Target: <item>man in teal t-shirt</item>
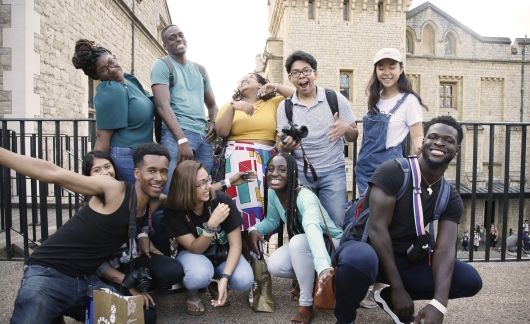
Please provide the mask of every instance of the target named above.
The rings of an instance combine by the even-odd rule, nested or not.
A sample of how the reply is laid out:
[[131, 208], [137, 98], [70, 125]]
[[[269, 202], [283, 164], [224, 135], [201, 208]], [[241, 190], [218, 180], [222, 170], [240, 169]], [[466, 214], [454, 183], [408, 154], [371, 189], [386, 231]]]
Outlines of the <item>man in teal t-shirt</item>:
[[[210, 143], [215, 139], [214, 121], [218, 110], [207, 73], [201, 73], [199, 65], [186, 59], [187, 42], [181, 29], [174, 25], [170, 25], [162, 30], [161, 34], [164, 48], [167, 50], [174, 68], [174, 86], [169, 90], [169, 69], [164, 61], [157, 59], [153, 65], [151, 72], [151, 83], [157, 111], [164, 123], [162, 130], [161, 144], [169, 150], [171, 158], [168, 174], [168, 181], [163, 191], [168, 192], [173, 172], [178, 162], [187, 159], [194, 159], [202, 163], [205, 169], [209, 172], [213, 164], [212, 147]], [[209, 126], [204, 111], [205, 104], [208, 110]]]

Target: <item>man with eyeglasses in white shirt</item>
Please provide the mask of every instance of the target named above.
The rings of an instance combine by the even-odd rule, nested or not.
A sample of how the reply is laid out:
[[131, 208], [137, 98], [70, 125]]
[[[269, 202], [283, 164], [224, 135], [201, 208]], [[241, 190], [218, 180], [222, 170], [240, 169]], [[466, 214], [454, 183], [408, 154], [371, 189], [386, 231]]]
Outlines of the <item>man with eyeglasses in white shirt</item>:
[[[318, 196], [323, 205], [337, 226], [342, 226], [344, 221], [344, 206], [347, 197], [346, 184], [345, 163], [343, 150], [344, 140], [351, 142], [356, 141], [358, 133], [349, 101], [341, 94], [336, 92], [338, 112], [333, 113], [326, 95], [326, 89], [315, 85], [318, 75], [316, 59], [310, 54], [302, 51], [295, 51], [286, 60], [285, 66], [291, 83], [295, 86], [296, 90], [292, 97], [287, 99], [292, 101], [292, 120], [294, 124], [306, 126], [308, 131], [307, 136], [299, 141], [291, 136], [282, 135], [282, 129], [291, 128], [285, 110], [285, 100], [279, 105], [277, 115], [278, 147], [281, 152], [292, 152], [297, 162], [299, 171], [299, 179], [301, 184], [312, 189]], [[316, 182], [308, 171], [304, 172], [304, 160], [300, 143], [301, 142], [307, 158], [313, 166], [317, 175]]]

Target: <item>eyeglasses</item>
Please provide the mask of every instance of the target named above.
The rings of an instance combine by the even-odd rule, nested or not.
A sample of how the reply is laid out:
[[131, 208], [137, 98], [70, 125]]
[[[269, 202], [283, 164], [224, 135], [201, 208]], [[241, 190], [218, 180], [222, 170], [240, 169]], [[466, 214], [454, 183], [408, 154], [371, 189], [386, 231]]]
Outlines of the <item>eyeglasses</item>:
[[198, 182], [200, 183], [195, 186], [203, 190], [207, 188], [210, 183], [211, 185], [212, 180], [210, 176], [207, 177], [209, 178], [200, 181]]
[[314, 70], [310, 68], [306, 68], [301, 71], [297, 70], [290, 71], [292, 72], [288, 74], [292, 77], [294, 78], [298, 78], [302, 73], [305, 76], [309, 76]]
[[99, 72], [102, 73], [106, 71], [108, 73], [110, 73], [110, 70], [118, 65], [117, 64], [116, 58], [113, 54], [112, 56], [110, 56], [106, 64], [99, 68]]

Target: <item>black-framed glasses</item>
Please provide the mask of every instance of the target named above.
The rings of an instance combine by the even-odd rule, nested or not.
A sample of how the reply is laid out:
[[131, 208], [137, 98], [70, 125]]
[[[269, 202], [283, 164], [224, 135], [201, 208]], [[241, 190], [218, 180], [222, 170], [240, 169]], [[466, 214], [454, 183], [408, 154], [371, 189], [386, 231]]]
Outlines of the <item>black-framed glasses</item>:
[[204, 190], [205, 189], [209, 186], [208, 185], [212, 183], [212, 180], [210, 176], [207, 177], [209, 178], [199, 181], [199, 183], [195, 186], [198, 187], [199, 187]]
[[111, 69], [117, 66], [117, 61], [115, 55], [111, 55], [108, 60], [107, 63], [99, 68], [99, 73], [106, 72], [110, 73]]
[[302, 73], [305, 76], [309, 76], [314, 70], [310, 68], [306, 68], [301, 71], [297, 70], [290, 71], [292, 72], [288, 74], [290, 75], [289, 76], [296, 78], [298, 78]]

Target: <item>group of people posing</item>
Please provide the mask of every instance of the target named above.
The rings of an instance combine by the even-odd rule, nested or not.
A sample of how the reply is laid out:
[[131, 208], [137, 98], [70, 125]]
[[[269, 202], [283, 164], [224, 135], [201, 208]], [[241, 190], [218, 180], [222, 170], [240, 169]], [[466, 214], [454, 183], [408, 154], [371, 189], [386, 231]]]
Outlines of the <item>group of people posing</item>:
[[[162, 39], [169, 56], [156, 60], [151, 71], [151, 96], [134, 76], [125, 73], [111, 52], [89, 40], [77, 41], [72, 64], [99, 83], [95, 97], [97, 137], [93, 152], [84, 157], [82, 175], [61, 168], [51, 163], [0, 149], [0, 164], [27, 176], [88, 196], [87, 203], [28, 258], [11, 323], [60, 323], [65, 315], [83, 321], [90, 290], [105, 287], [125, 295], [143, 295], [146, 323], [155, 323], [156, 315], [152, 292], [180, 283], [187, 289], [186, 310], [191, 315], [202, 315], [206, 308], [198, 291], [209, 288], [212, 307], [227, 306], [229, 290], [250, 291], [254, 280], [247, 249], [261, 254], [260, 243], [285, 223], [289, 240], [266, 259], [269, 272], [274, 276], [296, 279], [298, 303], [289, 323], [310, 323], [313, 317], [313, 290], [335, 279], [337, 323], [355, 323], [357, 309], [372, 284], [376, 302], [397, 322], [442, 323], [449, 299], [475, 295], [481, 288], [481, 278], [473, 267], [454, 259], [458, 224], [464, 210], [459, 194], [451, 187], [443, 213], [433, 216], [443, 184], [444, 171], [459, 150], [463, 135], [462, 126], [449, 116], [437, 117], [422, 126], [424, 105], [405, 76], [402, 57], [398, 50], [387, 47], [374, 54], [373, 73], [368, 86], [368, 110], [363, 119], [363, 138], [355, 170], [357, 188], [370, 214], [367, 224], [368, 241], [343, 240], [347, 195], [343, 143], [357, 141], [358, 131], [349, 101], [340, 93], [315, 85], [318, 76], [317, 61], [310, 53], [295, 50], [284, 63], [291, 86], [269, 82], [257, 73], [249, 73], [240, 80], [232, 100], [218, 110], [206, 69], [186, 57], [187, 41], [180, 27], [171, 24], [162, 31]], [[439, 223], [428, 255], [414, 263], [407, 258], [407, 248], [418, 240], [413, 209], [419, 203], [412, 193], [419, 195], [420, 224]], [[422, 188], [416, 188], [396, 159], [403, 157], [405, 139], [409, 133], [418, 167], [415, 174]], [[212, 184], [213, 155], [211, 141], [223, 137], [224, 177]], [[156, 112], [162, 120], [160, 145], [153, 143], [153, 120]], [[430, 303], [415, 314], [413, 299], [431, 299]], [[331, 255], [326, 240], [337, 247]]]

